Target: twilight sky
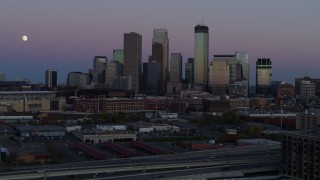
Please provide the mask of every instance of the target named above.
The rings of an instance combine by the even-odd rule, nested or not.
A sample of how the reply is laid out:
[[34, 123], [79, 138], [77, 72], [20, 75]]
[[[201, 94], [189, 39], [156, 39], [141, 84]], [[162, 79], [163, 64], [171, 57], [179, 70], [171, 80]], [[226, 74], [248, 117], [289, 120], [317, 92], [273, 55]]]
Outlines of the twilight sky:
[[[170, 52], [182, 52], [184, 62], [189, 57], [193, 57], [194, 51], [194, 26], [200, 23], [203, 16], [205, 25], [209, 26], [209, 60], [212, 60], [213, 54], [232, 54], [238, 50], [249, 52], [250, 62], [250, 83], [255, 83], [255, 62], [257, 58], [271, 58], [273, 71], [273, 80], [283, 80], [290, 83], [294, 83], [294, 77], [300, 77], [306, 74], [312, 77], [320, 78], [320, 60], [319, 56], [320, 44], [320, 0], [303, 1], [299, 0], [270, 0], [266, 1], [258, 0], [155, 0], [96, 0], [92, 1], [82, 0], [56, 0], [52, 1], [34, 0], [1, 0], [0, 5], [0, 70], [6, 74], [6, 80], [12, 80], [18, 77], [29, 78], [33, 83], [44, 82], [44, 73], [46, 69], [53, 68], [57, 70], [59, 83], [65, 83], [68, 72], [75, 71], [87, 72], [92, 66], [92, 58], [97, 55], [103, 55], [112, 60], [112, 49], [123, 49], [123, 33], [130, 32], [136, 32], [142, 35], [143, 43], [143, 61], [147, 61], [148, 57], [151, 53], [152, 32], [154, 28], [168, 28], [170, 44]], [[20, 39], [23, 34], [28, 35], [29, 39], [26, 43]]]

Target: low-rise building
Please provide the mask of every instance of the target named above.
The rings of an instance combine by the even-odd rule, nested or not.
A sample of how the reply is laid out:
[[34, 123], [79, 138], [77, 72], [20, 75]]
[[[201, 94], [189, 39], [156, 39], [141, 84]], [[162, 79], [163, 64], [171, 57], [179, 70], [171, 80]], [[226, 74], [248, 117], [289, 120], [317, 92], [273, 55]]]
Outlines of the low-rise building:
[[136, 135], [134, 132], [128, 131], [108, 131], [88, 130], [74, 130], [76, 131], [72, 131], [72, 134], [83, 142], [86, 143], [90, 144], [94, 144], [101, 143], [107, 141], [113, 141], [111, 142], [117, 141], [121, 141], [136, 140]]
[[0, 108], [0, 112], [5, 112], [9, 110], [19, 112], [30, 112], [43, 111], [58, 110], [62, 110], [66, 102], [64, 97], [58, 97], [56, 96], [56, 92], [50, 91], [5, 91], [1, 92], [0, 90], [0, 101], [2, 105], [0, 105], [0, 107], [7, 107], [5, 108]]
[[230, 107], [234, 108], [238, 108], [249, 107], [250, 101], [250, 99], [248, 98], [237, 98], [233, 99], [229, 99], [230, 103]]
[[16, 126], [14, 127], [17, 131], [20, 136], [21, 139], [27, 140], [31, 138], [31, 139], [36, 137], [49, 138], [57, 138], [64, 137], [66, 133], [65, 128], [59, 126], [53, 125], [41, 125], [37, 126], [31, 125], [19, 125], [21, 126]]
[[96, 125], [96, 129], [99, 130], [101, 130], [106, 131], [104, 130], [113, 131], [120, 131], [118, 130], [122, 131], [126, 131], [127, 130], [127, 126], [125, 125], [120, 125], [104, 124], [98, 124], [100, 125]]
[[159, 132], [163, 131], [170, 132], [179, 132], [180, 130], [181, 129], [177, 126], [169, 125], [170, 124], [158, 123], [140, 122], [136, 123], [128, 123], [128, 129], [139, 132], [139, 133], [154, 132], [158, 131]]
[[69, 133], [75, 130], [81, 130], [81, 125], [69, 125], [65, 126], [66, 133], [67, 132]]
[[108, 113], [115, 112], [139, 111], [144, 110], [145, 104], [144, 100], [142, 99], [124, 99], [120, 98], [122, 99], [75, 99], [74, 101], [74, 105], [75, 111], [80, 112], [92, 112], [97, 113], [104, 112]]

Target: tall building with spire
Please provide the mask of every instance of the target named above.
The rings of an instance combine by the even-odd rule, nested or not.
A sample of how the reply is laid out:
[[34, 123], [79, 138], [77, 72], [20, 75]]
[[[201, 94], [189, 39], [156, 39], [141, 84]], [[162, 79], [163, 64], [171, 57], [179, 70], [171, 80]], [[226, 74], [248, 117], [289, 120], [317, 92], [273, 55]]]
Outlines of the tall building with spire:
[[129, 82], [132, 86], [131, 88], [137, 93], [140, 91], [140, 80], [141, 72], [142, 52], [142, 35], [139, 34], [134, 32], [129, 32], [131, 33], [125, 33], [124, 36], [124, 67], [123, 71], [124, 75], [130, 78], [131, 76], [131, 83]]
[[194, 83], [198, 85], [207, 85], [208, 83], [208, 60], [209, 40], [209, 29], [207, 26], [199, 25], [195, 26], [195, 27], [194, 56]]
[[168, 80], [168, 73], [169, 45], [168, 33], [167, 29], [154, 29], [153, 33], [152, 46], [152, 56], [151, 60], [153, 60], [159, 62], [161, 67], [161, 85], [160, 87], [162, 92], [165, 92], [167, 80]]

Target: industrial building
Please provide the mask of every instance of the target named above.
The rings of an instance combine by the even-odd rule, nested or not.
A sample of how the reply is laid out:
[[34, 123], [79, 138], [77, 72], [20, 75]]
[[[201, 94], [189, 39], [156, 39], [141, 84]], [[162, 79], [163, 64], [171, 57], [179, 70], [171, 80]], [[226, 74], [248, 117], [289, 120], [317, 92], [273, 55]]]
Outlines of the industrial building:
[[126, 131], [107, 131], [89, 130], [74, 130], [76, 131], [72, 131], [72, 134], [83, 142], [85, 143], [92, 144], [102, 143], [103, 142], [110, 141], [114, 142], [115, 141], [119, 141], [136, 140], [136, 135], [134, 132]]
[[33, 140], [33, 138], [38, 137], [49, 139], [64, 137], [66, 135], [66, 131], [65, 128], [59, 126], [53, 125], [41, 125], [37, 126], [31, 125], [20, 125], [14, 127], [20, 136], [21, 139], [24, 140]]

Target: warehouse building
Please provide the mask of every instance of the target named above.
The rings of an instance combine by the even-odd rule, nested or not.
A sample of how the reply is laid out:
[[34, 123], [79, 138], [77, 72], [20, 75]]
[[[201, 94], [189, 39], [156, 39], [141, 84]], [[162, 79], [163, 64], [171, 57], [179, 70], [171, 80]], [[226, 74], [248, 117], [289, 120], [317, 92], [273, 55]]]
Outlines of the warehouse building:
[[104, 142], [109, 141], [115, 142], [116, 141], [127, 141], [136, 140], [136, 135], [134, 132], [128, 131], [107, 131], [89, 130], [74, 130], [76, 131], [72, 131], [72, 134], [83, 142], [86, 143], [91, 144], [95, 144]]
[[28, 125], [23, 125], [21, 126], [15, 126], [14, 128], [16, 129], [22, 140], [34, 140], [35, 137], [40, 137], [46, 139], [62, 138], [63, 137], [66, 135], [66, 131], [65, 128], [59, 126], [53, 125], [42, 125], [38, 126]]

